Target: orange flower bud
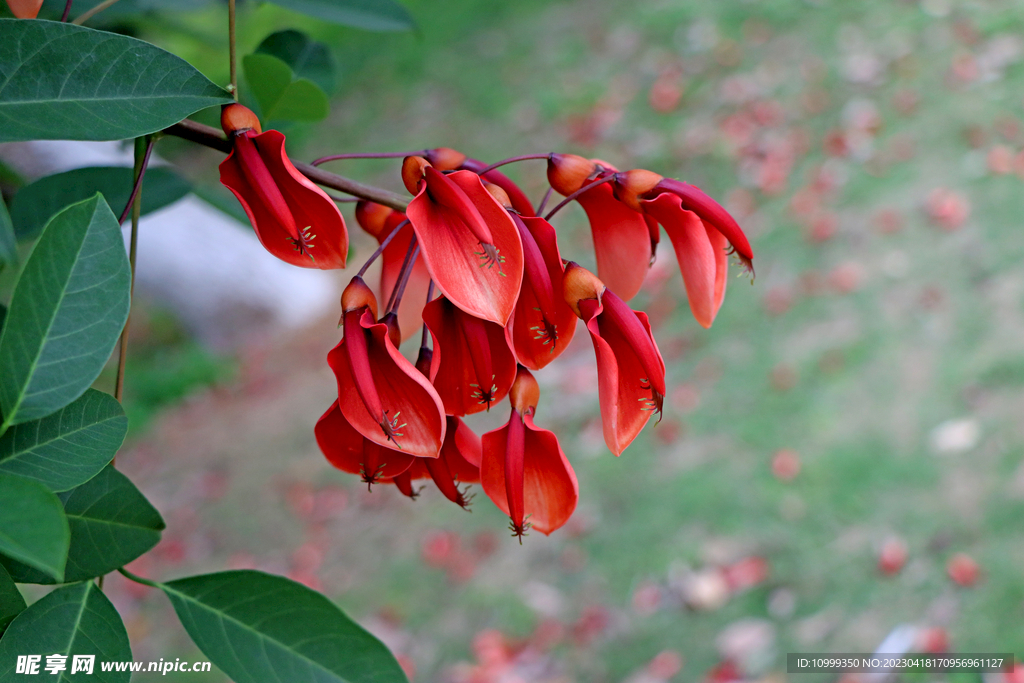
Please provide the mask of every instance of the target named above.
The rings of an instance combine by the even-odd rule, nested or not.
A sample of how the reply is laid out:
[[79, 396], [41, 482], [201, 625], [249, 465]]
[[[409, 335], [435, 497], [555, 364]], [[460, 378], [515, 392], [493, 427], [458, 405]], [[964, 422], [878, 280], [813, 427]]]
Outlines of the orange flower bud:
[[574, 262], [569, 261], [566, 265], [563, 280], [563, 295], [566, 302], [573, 310], [578, 317], [583, 318], [579, 306], [579, 302], [586, 299], [599, 300], [606, 288], [603, 282], [592, 273]]
[[580, 189], [588, 179], [596, 173], [597, 165], [592, 161], [576, 155], [568, 154], [551, 154], [548, 161], [547, 175], [549, 183], [553, 189], [563, 195], [567, 196]]
[[408, 191], [414, 195], [418, 194], [420, 185], [423, 180], [426, 168], [432, 165], [425, 158], [417, 156], [412, 156], [404, 158], [401, 174], [403, 182]]
[[261, 125], [257, 116], [248, 108], [240, 104], [234, 103], [223, 107], [221, 117], [221, 124], [223, 129], [228, 136], [249, 130], [253, 130], [257, 134], [262, 133]]
[[507, 210], [512, 210], [512, 204], [507, 192], [499, 186], [485, 181], [484, 184], [485, 189]]
[[376, 299], [373, 293], [360, 276], [355, 276], [343, 292], [341, 299], [341, 303], [343, 312], [347, 312], [365, 307], [369, 307], [376, 321], [378, 312]]
[[356, 206], [355, 215], [358, 224], [369, 234], [375, 237], [380, 237], [381, 232], [384, 230], [387, 220], [393, 211], [390, 207], [360, 199]]
[[653, 190], [663, 177], [653, 172], [642, 169], [636, 169], [618, 173], [614, 182], [615, 197], [635, 211], [642, 211], [639, 203], [641, 196]]
[[530, 371], [520, 365], [516, 377], [509, 394], [510, 401], [515, 410], [523, 415], [534, 412], [539, 401], [540, 391], [538, 383]]
[[466, 160], [466, 155], [453, 149], [445, 147], [441, 147], [427, 151], [426, 158], [430, 164], [442, 171], [447, 171], [459, 169]]

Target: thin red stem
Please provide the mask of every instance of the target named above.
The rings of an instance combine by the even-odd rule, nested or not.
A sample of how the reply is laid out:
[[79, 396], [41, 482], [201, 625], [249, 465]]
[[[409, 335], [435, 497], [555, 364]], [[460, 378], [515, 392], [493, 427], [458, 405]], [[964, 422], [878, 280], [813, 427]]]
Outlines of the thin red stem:
[[152, 152], [154, 139], [151, 135], [148, 140], [145, 152], [142, 161], [139, 174], [135, 180], [128, 202], [119, 218], [119, 224], [123, 224], [131, 211], [142, 185], [143, 180]]
[[403, 158], [409, 156], [423, 156], [427, 154], [427, 150], [417, 150], [419, 151], [407, 152], [379, 153], [355, 153], [331, 155], [319, 158], [311, 162], [311, 166], [318, 166], [329, 161], [351, 159], [374, 159]]
[[[428, 304], [433, 300], [434, 290], [434, 283], [432, 278], [429, 282], [426, 300]], [[428, 337], [428, 329], [425, 323], [422, 330], [421, 348], [427, 347]]]
[[568, 196], [551, 210], [544, 218], [546, 220], [550, 220], [552, 216], [567, 204], [589, 190], [600, 185], [614, 180], [616, 174], [610, 174], [609, 176], [601, 180], [585, 186], [574, 192]]
[[386, 313], [395, 312], [399, 306], [416, 260], [421, 250], [414, 234], [412, 239], [400, 272], [398, 283], [392, 293], [386, 309]]
[[382, 254], [384, 250], [397, 235], [397, 234], [409, 224], [409, 220], [404, 220], [382, 241], [377, 249], [363, 265], [356, 276], [362, 277], [370, 265]]
[[550, 152], [545, 154], [540, 154], [524, 155], [513, 157], [494, 163], [478, 172], [478, 175], [482, 176], [490, 171], [505, 165], [524, 160], [541, 159], [547, 159], [551, 156]]
[[73, 0], [66, 0], [66, 2], [64, 10], [60, 20], [62, 22], [67, 22], [73, 2]]
[[536, 210], [536, 214], [538, 215], [542, 214], [544, 209], [552, 194], [553, 188], [549, 187], [545, 193], [540, 204], [539, 205]]

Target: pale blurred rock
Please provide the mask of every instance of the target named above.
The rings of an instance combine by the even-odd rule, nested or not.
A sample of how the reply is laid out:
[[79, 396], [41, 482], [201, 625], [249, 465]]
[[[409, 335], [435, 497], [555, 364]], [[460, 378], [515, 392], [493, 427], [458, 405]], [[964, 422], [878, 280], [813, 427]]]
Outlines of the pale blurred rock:
[[930, 440], [933, 450], [940, 454], [957, 454], [972, 450], [978, 443], [981, 436], [980, 424], [974, 418], [963, 418], [945, 421], [933, 429], [930, 435]]

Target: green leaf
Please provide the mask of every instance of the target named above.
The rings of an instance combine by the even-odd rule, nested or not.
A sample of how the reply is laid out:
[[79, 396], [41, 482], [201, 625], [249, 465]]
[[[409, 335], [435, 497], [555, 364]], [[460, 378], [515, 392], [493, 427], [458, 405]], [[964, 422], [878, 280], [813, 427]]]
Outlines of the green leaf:
[[22, 595], [8, 573], [0, 565], [0, 635], [2, 635], [9, 624], [19, 613], [25, 609], [26, 604]]
[[406, 679], [396, 660], [382, 643], [350, 619], [324, 596], [289, 579], [244, 569], [183, 578], [160, 586], [169, 597], [184, 627], [205, 655], [236, 683], [264, 683], [270, 681], [316, 681], [320, 683], [405, 683]]
[[39, 483], [25, 478], [7, 474], [0, 474], [0, 500], [4, 503], [0, 508], [0, 553], [41, 571], [59, 582], [63, 579], [69, 544], [69, 526], [60, 501], [55, 494]]
[[8, 426], [42, 418], [74, 401], [86, 391], [102, 370], [125, 323], [129, 309], [131, 274], [119, 224], [100, 194], [70, 206], [55, 216], [47, 225], [29, 257], [15, 288], [0, 340], [0, 412], [4, 418], [0, 433]]
[[204, 108], [233, 101], [227, 94], [185, 61], [147, 42], [121, 35], [53, 21], [0, 19], [0, 142], [42, 139], [114, 140], [136, 137], [163, 129]]
[[243, 57], [243, 66], [247, 83], [259, 103], [263, 120], [316, 121], [325, 118], [330, 110], [326, 94], [314, 82], [304, 78], [293, 80], [294, 76], [291, 69], [285, 62], [269, 54], [253, 54]]
[[89, 388], [83, 396], [64, 408], [44, 418], [12, 427], [0, 438], [0, 473], [15, 474], [38, 481], [54, 491], [64, 491], [75, 487], [91, 479], [107, 465], [120, 447], [127, 432], [128, 422], [120, 403], [109, 395]]
[[13, 228], [11, 218], [1, 197], [0, 200], [0, 269], [5, 265], [16, 263], [17, 259], [17, 247]]
[[414, 21], [404, 6], [394, 0], [270, 0], [275, 4], [326, 21], [373, 31], [400, 31], [409, 30], [415, 27]]
[[[107, 466], [102, 472], [79, 487], [60, 494], [69, 525], [71, 537], [64, 577], [64, 582], [74, 582], [105, 575], [141, 556], [158, 543], [165, 525], [160, 515], [128, 478], [111, 466]], [[18, 563], [6, 561], [5, 565], [13, 578], [20, 583], [50, 584], [54, 582], [44, 575]]]
[[[0, 643], [0, 683], [14, 683], [35, 678], [15, 673], [18, 655], [43, 654], [38, 673], [46, 680], [61, 683], [129, 683], [131, 671], [103, 671], [99, 662], [131, 661], [133, 656], [125, 627], [116, 609], [93, 582], [84, 582], [58, 588], [30, 606], [14, 619]], [[46, 655], [57, 654], [66, 656], [66, 669], [57, 678], [45, 671]], [[93, 673], [78, 672], [71, 675], [75, 655], [95, 655]]]
[[325, 44], [313, 41], [308, 35], [296, 30], [284, 30], [268, 35], [256, 49], [256, 54], [267, 54], [278, 58], [290, 67], [296, 77], [309, 79], [315, 83], [326, 93], [332, 93], [335, 88], [335, 65], [329, 49]]
[[[134, 170], [130, 167], [88, 167], [44, 177], [18, 191], [11, 204], [11, 217], [18, 240], [26, 240], [36, 237], [49, 219], [69, 204], [92, 197], [97, 191], [101, 193], [112, 210], [119, 212], [126, 206], [134, 183]], [[162, 208], [184, 197], [191, 189], [190, 184], [172, 170], [162, 167], [147, 169], [142, 196], [142, 215]]]

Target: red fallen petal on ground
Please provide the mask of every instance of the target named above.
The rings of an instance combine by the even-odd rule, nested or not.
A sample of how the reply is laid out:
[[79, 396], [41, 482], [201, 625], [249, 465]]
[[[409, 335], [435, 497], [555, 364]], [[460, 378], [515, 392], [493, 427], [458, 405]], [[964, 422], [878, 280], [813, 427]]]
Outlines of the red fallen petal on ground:
[[[508, 195], [514, 209], [523, 217], [532, 217], [536, 215], [531, 202], [522, 190], [509, 178], [496, 169], [488, 172], [482, 176], [487, 181], [502, 188]], [[478, 173], [488, 165], [476, 159], [468, 158], [461, 164], [460, 169]]]
[[878, 560], [878, 567], [879, 571], [886, 575], [894, 575], [900, 572], [904, 566], [908, 558], [908, 553], [906, 545], [900, 538], [891, 538], [886, 540], [881, 549]]
[[507, 394], [516, 376], [516, 361], [510, 349], [502, 326], [473, 316], [460, 309], [445, 297], [440, 297], [423, 307], [423, 319], [434, 340], [434, 347], [430, 374], [448, 415], [465, 415], [484, 411]]
[[384, 478], [393, 477], [407, 470], [413, 464], [414, 456], [389, 448], [385, 448], [363, 436], [350, 424], [343, 414], [336, 400], [321, 417], [316, 424], [314, 431], [318, 445], [327, 459], [334, 467], [351, 474], [362, 476], [367, 483], [372, 483]]
[[[519, 362], [531, 370], [539, 370], [561, 354], [572, 340], [576, 326], [576, 316], [555, 287], [560, 288], [563, 275], [563, 268], [553, 227], [542, 218], [522, 218], [523, 229], [530, 234], [522, 236], [524, 251], [524, 283], [512, 317], [506, 328], [506, 334]], [[531, 238], [538, 248], [541, 264], [532, 264], [530, 242]], [[542, 295], [541, 290], [546, 287], [551, 287], [550, 293]]]
[[978, 564], [970, 556], [960, 553], [951, 557], [947, 564], [947, 573], [950, 579], [955, 583], [964, 587], [969, 587], [976, 584], [980, 576], [980, 570]]
[[697, 322], [706, 328], [711, 326], [724, 297], [728, 266], [727, 241], [713, 228], [708, 229], [696, 213], [682, 209], [682, 199], [673, 194], [664, 193], [651, 200], [643, 200], [641, 204], [646, 212], [658, 220], [665, 228], [677, 256], [691, 310]]
[[[651, 231], [643, 215], [631, 209], [614, 197], [614, 191], [610, 183], [605, 183], [578, 196], [577, 201], [584, 208], [590, 222], [596, 257], [598, 277], [610, 288], [627, 301], [637, 295], [650, 267], [652, 258], [651, 241]], [[593, 182], [598, 182], [607, 176], [611, 171], [597, 175]]]
[[765, 581], [769, 574], [769, 564], [765, 558], [758, 556], [750, 556], [739, 560], [725, 567], [722, 572], [725, 579], [731, 591], [735, 593], [751, 588]]
[[[332, 269], [345, 267], [348, 249], [348, 235], [344, 220], [335, 203], [318, 187], [295, 169], [285, 152], [285, 136], [278, 131], [270, 130], [258, 135], [244, 134], [234, 137], [235, 148], [220, 165], [220, 180], [239, 200], [261, 242], [270, 253], [293, 265], [310, 268]], [[265, 183], [273, 183], [284, 201], [284, 208], [268, 198], [277, 194]]]
[[[510, 422], [501, 428], [484, 434], [482, 440], [481, 482], [485, 492], [498, 508], [511, 516], [511, 512], [506, 485], [506, 462], [513, 458], [521, 463], [523, 488], [523, 514], [526, 522], [543, 534], [548, 535], [563, 525], [575, 510], [578, 499], [578, 483], [574, 472], [552, 432], [536, 427], [531, 415], [521, 416], [513, 408]], [[521, 454], [508, 453], [510, 427], [513, 420], [519, 420], [524, 428]], [[521, 526], [524, 520], [513, 520]]]
[[744, 262], [749, 263], [753, 260], [753, 252], [748, 240], [740, 227], [733, 217], [723, 207], [697, 187], [684, 182], [668, 178], [664, 179], [658, 183], [657, 188], [672, 193], [681, 198], [683, 208], [697, 214], [700, 218], [723, 234]]
[[430, 166], [426, 170], [427, 181], [406, 210], [417, 235], [425, 263], [439, 290], [457, 306], [472, 315], [504, 326], [512, 314], [523, 279], [523, 253], [518, 231], [506, 211], [483, 186], [478, 175], [469, 171], [456, 171], [444, 177]]
[[[388, 337], [387, 326], [382, 323], [374, 323], [371, 312], [366, 311], [358, 321], [364, 335], [366, 348], [366, 369], [378, 396], [384, 415], [373, 415], [364, 401], [358, 386], [344, 345], [350, 340], [344, 339], [328, 354], [328, 363], [334, 371], [338, 384], [340, 410], [348, 422], [366, 438], [386, 448], [392, 448], [397, 444], [403, 452], [413, 456], [433, 458], [438, 456], [445, 436], [444, 408], [437, 393], [427, 380], [394, 346]], [[391, 423], [396, 433], [393, 441], [387, 437], [381, 423], [385, 419]]]
[[[607, 446], [617, 457], [627, 447], [647, 423], [657, 409], [660, 413], [661, 402], [659, 394], [663, 397], [665, 389], [665, 371], [663, 362], [652, 335], [649, 322], [645, 313], [632, 311], [622, 302], [623, 307], [637, 318], [646, 341], [637, 342], [637, 335], [626, 330], [607, 315], [605, 309], [614, 294], [606, 290], [600, 303], [595, 300], [583, 300], [578, 303], [591, 336], [597, 358], [599, 392], [603, 432]], [[644, 366], [651, 366], [651, 372]]]

